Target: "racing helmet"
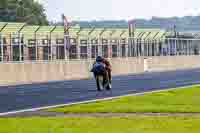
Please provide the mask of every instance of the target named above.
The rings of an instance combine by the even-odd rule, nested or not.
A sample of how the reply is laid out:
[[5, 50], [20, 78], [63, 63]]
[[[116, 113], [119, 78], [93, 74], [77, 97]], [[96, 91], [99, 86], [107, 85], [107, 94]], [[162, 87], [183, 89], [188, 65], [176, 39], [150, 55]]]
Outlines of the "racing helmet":
[[103, 61], [103, 57], [99, 56], [96, 57], [96, 62], [102, 62]]

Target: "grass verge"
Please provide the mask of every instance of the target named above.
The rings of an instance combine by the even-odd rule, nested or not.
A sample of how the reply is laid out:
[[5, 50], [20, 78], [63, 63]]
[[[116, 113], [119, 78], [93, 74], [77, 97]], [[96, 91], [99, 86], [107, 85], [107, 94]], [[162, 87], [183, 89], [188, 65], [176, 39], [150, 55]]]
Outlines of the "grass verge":
[[[0, 133], [134, 133], [167, 133], [171, 132], [184, 133], [199, 133], [200, 129], [199, 122], [200, 124], [200, 116], [144, 116], [140, 115], [138, 116], [109, 117], [88, 117], [78, 118], [68, 117], [70, 118], [62, 117], [48, 117], [12, 118], [0, 118]], [[76, 105], [65, 107], [49, 109], [48, 111], [70, 113], [124, 113], [132, 113], [136, 112], [141, 113], [145, 112], [170, 113], [189, 113], [200, 112], [200, 96], [200, 87], [195, 86], [190, 88], [180, 89], [142, 95], [144, 96], [130, 96], [109, 101], [105, 101], [93, 103], [86, 104]]]
[[199, 133], [200, 129], [199, 122], [200, 124], [200, 117], [146, 117], [136, 116], [138, 117], [130, 118], [125, 117], [121, 118], [114, 117], [112, 118], [57, 118], [18, 118], [0, 119], [0, 132], [3, 133], [134, 133], [167, 133], [171, 132], [184, 133]]
[[196, 87], [192, 87], [183, 89], [170, 90], [170, 91], [154, 93], [150, 94], [146, 94], [142, 96], [130, 96], [122, 98], [110, 100], [111, 101], [102, 101], [100, 102], [83, 104], [57, 108], [50, 109], [46, 110], [52, 112], [73, 113], [133, 113], [137, 112], [142, 113], [147, 113], [151, 112], [156, 113], [195, 113], [200, 112], [200, 86], [194, 86]]

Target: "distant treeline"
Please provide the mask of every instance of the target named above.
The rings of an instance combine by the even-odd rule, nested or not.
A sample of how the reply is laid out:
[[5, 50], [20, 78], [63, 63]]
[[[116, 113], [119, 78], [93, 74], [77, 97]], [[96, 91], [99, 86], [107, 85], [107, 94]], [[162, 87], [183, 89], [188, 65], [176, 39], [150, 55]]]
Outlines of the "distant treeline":
[[37, 2], [33, 0], [0, 0], [0, 22], [22, 22], [34, 25], [48, 25], [48, 22], [43, 5], [42, 5]]

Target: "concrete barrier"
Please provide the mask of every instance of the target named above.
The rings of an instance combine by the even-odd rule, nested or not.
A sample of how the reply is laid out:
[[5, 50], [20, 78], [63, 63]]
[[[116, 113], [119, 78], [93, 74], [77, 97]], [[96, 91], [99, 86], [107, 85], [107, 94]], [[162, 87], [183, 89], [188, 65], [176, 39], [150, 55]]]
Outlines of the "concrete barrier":
[[[23, 84], [36, 83], [40, 83], [52, 81], [73, 80], [90, 78], [93, 76], [90, 70], [93, 63], [93, 61], [83, 60], [82, 61], [78, 60], [73, 60], [75, 61], [65, 61], [43, 62], [35, 62], [13, 63], [4, 63], [0, 64], [0, 85], [10, 85]], [[133, 73], [142, 73], [143, 69], [142, 58], [125, 58], [121, 59], [111, 59], [110, 61], [113, 67], [113, 75], [125, 75]]]
[[[35, 62], [13, 63], [4, 63], [0, 64], [0, 85], [14, 85], [19, 84], [40, 83], [54, 81], [71, 80], [91, 78], [93, 76], [90, 72], [91, 67], [93, 62], [86, 60], [79, 61], [81, 60], [76, 60], [72, 61], [64, 61], [42, 62]], [[110, 59], [113, 68], [112, 75], [118, 75], [137, 74], [142, 73], [145, 71], [153, 72], [164, 71], [174, 70], [181, 69], [200, 68], [200, 56], [172, 56], [170, 57], [166, 56], [161, 57], [151, 57], [146, 59], [146, 61], [144, 57], [122, 58]]]
[[162, 56], [158, 57], [154, 57], [148, 58], [147, 62], [148, 66], [148, 71], [154, 72], [165, 71], [178, 70], [187, 69], [200, 68], [200, 56]]

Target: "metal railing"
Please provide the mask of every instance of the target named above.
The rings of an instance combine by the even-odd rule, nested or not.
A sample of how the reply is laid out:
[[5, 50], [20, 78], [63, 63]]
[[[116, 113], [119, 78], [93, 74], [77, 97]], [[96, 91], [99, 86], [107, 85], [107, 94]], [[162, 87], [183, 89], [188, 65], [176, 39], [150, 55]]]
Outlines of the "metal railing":
[[99, 38], [94, 42], [92, 38], [87, 38], [83, 40], [75, 37], [69, 37], [70, 41], [67, 45], [71, 45], [69, 49], [66, 48], [65, 44], [64, 36], [58, 35], [45, 35], [37, 36], [25, 34], [12, 34], [8, 35], [0, 35], [0, 62], [15, 62], [20, 61], [18, 62], [29, 61], [44, 61], [67, 60], [93, 59], [100, 55], [106, 58], [119, 58], [134, 57], [147, 56], [145, 57], [152, 56], [167, 56], [196, 55], [200, 55], [200, 39], [195, 39], [173, 38], [157, 39], [149, 40], [151, 39], [129, 38], [114, 38], [116, 39], [108, 38], [105, 42], [105, 38]]

